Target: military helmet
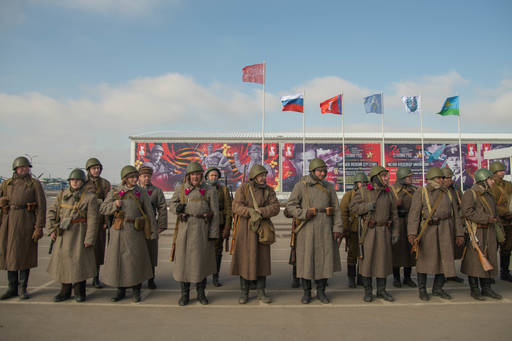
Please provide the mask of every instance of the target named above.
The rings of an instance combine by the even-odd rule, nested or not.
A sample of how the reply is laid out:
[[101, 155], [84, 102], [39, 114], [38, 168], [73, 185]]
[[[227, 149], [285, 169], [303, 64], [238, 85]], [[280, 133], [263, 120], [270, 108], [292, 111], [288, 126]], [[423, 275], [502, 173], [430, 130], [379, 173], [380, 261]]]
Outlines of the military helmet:
[[217, 167], [213, 166], [212, 166], [208, 168], [205, 173], [205, 179], [207, 179], [208, 175], [211, 171], [216, 171], [218, 174], [219, 179], [221, 177], [221, 173], [219, 169]]
[[151, 176], [153, 173], [153, 168], [148, 166], [143, 166], [139, 168], [139, 175], [147, 174]]
[[16, 168], [24, 166], [32, 167], [31, 163], [30, 162], [27, 157], [21, 156], [14, 159], [12, 167], [13, 171], [17, 169]]
[[426, 178], [428, 180], [432, 180], [437, 177], [444, 177], [443, 173], [440, 168], [436, 167], [432, 167], [427, 171]]
[[445, 168], [441, 168], [441, 169], [443, 176], [443, 177], [448, 178], [452, 178], [454, 175], [453, 171], [449, 168], [447, 167], [443, 167]]
[[190, 162], [187, 166], [186, 171], [186, 175], [188, 175], [195, 172], [202, 172], [204, 171], [202, 167], [199, 163], [194, 161], [195, 162]]
[[249, 175], [249, 179], [252, 180], [262, 173], [268, 173], [267, 169], [263, 166], [258, 164], [256, 165], [254, 165], [250, 170]]
[[69, 178], [68, 176], [68, 181], [73, 179], [74, 180], [81, 180], [84, 182], [86, 181], [86, 177], [85, 173], [82, 169], [76, 168], [70, 172]]
[[157, 151], [162, 153], [163, 154], [164, 152], [163, 147], [160, 145], [156, 144], [151, 148], [150, 153], [158, 152]]
[[123, 167], [121, 171], [121, 180], [123, 180], [130, 175], [135, 173], [138, 177], [138, 171], [134, 166], [130, 165], [127, 165]]
[[489, 170], [484, 168], [480, 168], [474, 173], [474, 177], [476, 182], [480, 182], [484, 181], [489, 178], [492, 177], [493, 174]]
[[103, 168], [103, 167], [101, 163], [98, 159], [93, 157], [94, 158], [89, 158], [86, 163], [86, 167], [85, 165], [86, 170], [90, 170], [88, 169], [91, 168], [91, 167], [99, 165], [102, 170]]
[[378, 175], [383, 172], [389, 172], [383, 167], [378, 165], [373, 167], [372, 167], [369, 174], [370, 179], [371, 179], [375, 176]]
[[490, 166], [490, 170], [493, 174], [499, 171], [505, 171], [505, 167], [502, 162], [494, 161], [496, 162], [492, 162]]
[[312, 172], [316, 169], [319, 168], [323, 168], [327, 167], [326, 163], [321, 159], [319, 158], [315, 158], [309, 162], [309, 171]]
[[412, 176], [413, 174], [410, 168], [408, 167], [400, 167], [397, 171], [396, 175], [397, 179], [403, 179], [409, 176]]
[[354, 178], [354, 183], [359, 182], [367, 183], [368, 182], [368, 178], [365, 173], [360, 172], [362, 173], [357, 173]]

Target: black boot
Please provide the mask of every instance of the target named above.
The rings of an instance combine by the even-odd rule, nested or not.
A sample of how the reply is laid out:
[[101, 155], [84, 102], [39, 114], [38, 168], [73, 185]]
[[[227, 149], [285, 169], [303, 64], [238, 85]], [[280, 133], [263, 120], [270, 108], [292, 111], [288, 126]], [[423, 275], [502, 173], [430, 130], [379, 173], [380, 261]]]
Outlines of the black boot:
[[272, 300], [270, 296], [266, 294], [266, 277], [264, 276], [258, 276], [257, 279], [257, 291], [258, 299], [262, 302], [267, 304], [272, 302]]
[[245, 304], [248, 302], [249, 298], [248, 296], [249, 292], [249, 281], [246, 280], [242, 277], [240, 277], [240, 289], [241, 291], [239, 300], [239, 304]]
[[356, 277], [356, 282], [357, 286], [363, 286], [364, 288], [363, 277], [361, 275], [361, 274], [358, 273]]
[[379, 298], [381, 298], [389, 302], [393, 302], [394, 300], [393, 296], [390, 294], [385, 290], [386, 286], [386, 278], [378, 278], [376, 279], [377, 285], [377, 295], [375, 295]]
[[30, 272], [30, 269], [25, 269], [27, 270], [21, 270], [20, 273], [20, 299], [25, 300], [30, 298], [30, 297], [27, 292], [28, 281]]
[[476, 277], [468, 276], [468, 280], [470, 287], [470, 295], [476, 300], [482, 301], [484, 299], [479, 289], [478, 282], [478, 278]]
[[219, 282], [219, 273], [215, 273], [214, 275], [213, 273], [212, 280], [212, 284], [216, 287], [221, 287], [222, 285], [223, 284]]
[[460, 277], [456, 276], [452, 277], [448, 277], [447, 276], [446, 281], [452, 281], [458, 283], [464, 283], [464, 279]]
[[450, 299], [452, 298], [443, 288], [445, 282], [445, 278], [443, 274], [436, 274], [434, 278], [434, 281], [432, 290], [432, 294], [433, 296], [437, 296], [444, 299]]
[[198, 301], [203, 305], [207, 305], [209, 303], [205, 293], [206, 281], [206, 277], [204, 280], [198, 283], [196, 283], [196, 287], [197, 297]]
[[2, 300], [8, 299], [12, 297], [18, 296], [18, 283], [19, 285], [18, 278], [18, 271], [9, 271], [7, 272], [8, 278], [8, 289], [0, 298]]
[[188, 304], [190, 299], [190, 283], [188, 282], [180, 282], [181, 294], [181, 296], [178, 302], [178, 303], [180, 306], [184, 306]]
[[53, 301], [56, 302], [61, 302], [67, 300], [71, 298], [72, 284], [70, 283], [62, 283], [60, 292], [55, 296], [54, 295]]
[[508, 253], [500, 252], [500, 278], [505, 281], [512, 282], [512, 275], [511, 275], [509, 270], [510, 262], [510, 253]]
[[416, 288], [417, 286], [417, 284], [412, 280], [411, 275], [412, 270], [411, 267], [404, 267], [404, 275], [403, 284], [408, 286], [409, 287]]
[[491, 287], [491, 283], [489, 278], [480, 278], [480, 283], [482, 288], [481, 292], [482, 296], [485, 296], [500, 300], [503, 298], [500, 294], [496, 293]]
[[296, 264], [293, 264], [292, 269], [292, 282], [291, 287], [294, 288], [299, 288], [300, 284], [300, 282], [296, 275]]
[[400, 272], [400, 268], [398, 267], [393, 267], [393, 278], [394, 278], [393, 282], [393, 286], [399, 288], [401, 288], [402, 284], [401, 286]]
[[365, 277], [363, 276], [361, 277], [364, 288], [364, 301], [367, 302], [372, 302], [373, 298], [372, 278], [370, 277]]
[[147, 288], [152, 290], [157, 289], [157, 288], [156, 284], [154, 280], [155, 280], [155, 267], [152, 267], [153, 278], [152, 276], [152, 278], [148, 280], [148, 284], [146, 285], [149, 287]]
[[356, 266], [354, 265], [347, 265], [348, 286], [350, 288], [356, 288]]
[[97, 273], [95, 277], [93, 279], [92, 284], [95, 288], [99, 289], [103, 288], [103, 286], [99, 279], [99, 275], [100, 267], [101, 266], [97, 265]]
[[74, 284], [74, 289], [75, 301], [79, 303], [85, 302], [86, 298], [86, 290], [85, 292], [86, 286], [86, 281], [82, 281]]
[[301, 279], [302, 287], [304, 291], [304, 293], [301, 299], [301, 303], [304, 304], [309, 304], [311, 301], [311, 280]]
[[116, 296], [111, 299], [113, 303], [114, 302], [117, 302], [125, 298], [126, 294], [126, 288], [124, 287], [118, 287], [116, 292]]
[[326, 295], [325, 292], [327, 281], [327, 279], [321, 279], [315, 281], [317, 286], [317, 298], [322, 302], [320, 303], [326, 304], [330, 303], [330, 301]]
[[424, 301], [428, 301], [430, 300], [430, 296], [428, 294], [426, 289], [427, 279], [427, 275], [424, 273], [417, 273], [418, 278], [419, 298]]
[[132, 295], [133, 293], [132, 300], [133, 302], [137, 303], [141, 301], [141, 289], [142, 285], [141, 283], [132, 287]]

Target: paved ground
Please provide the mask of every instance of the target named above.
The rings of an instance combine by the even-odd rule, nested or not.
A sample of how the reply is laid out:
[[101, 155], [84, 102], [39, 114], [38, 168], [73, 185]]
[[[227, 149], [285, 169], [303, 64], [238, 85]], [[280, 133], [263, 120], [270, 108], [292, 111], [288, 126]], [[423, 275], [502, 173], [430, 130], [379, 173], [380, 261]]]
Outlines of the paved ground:
[[[179, 287], [171, 275], [172, 266], [168, 259], [172, 234], [169, 230], [160, 237], [160, 264], [157, 269], [157, 290], [152, 291], [143, 286], [143, 302], [132, 303], [130, 297], [116, 304], [110, 301], [116, 290], [112, 288], [95, 289], [87, 285], [88, 301], [81, 304], [75, 302], [53, 303], [52, 299], [60, 287], [45, 273], [50, 257], [47, 253], [49, 241], [46, 237], [40, 242], [39, 267], [31, 272], [29, 288], [33, 298], [23, 302], [16, 298], [0, 302], [0, 340], [63, 340], [69, 338], [81, 340], [139, 340], [143, 338], [174, 340], [213, 340], [293, 340], [325, 337], [349, 340], [410, 340], [511, 340], [512, 328], [509, 323], [512, 312], [512, 285], [498, 280], [495, 289], [505, 297], [500, 301], [489, 299], [480, 303], [470, 298], [467, 284], [447, 283], [447, 288], [454, 298], [449, 301], [434, 298], [428, 303], [419, 302], [416, 289], [403, 288], [399, 289], [392, 288], [390, 276], [387, 285], [397, 302], [390, 303], [379, 300], [369, 304], [362, 302], [362, 288], [347, 289], [345, 262], [342, 272], [329, 281], [328, 294], [332, 302], [326, 306], [315, 300], [311, 305], [300, 305], [301, 290], [290, 288], [290, 267], [287, 263], [289, 236], [282, 216], [278, 220], [278, 242], [272, 246], [273, 274], [267, 281], [274, 303], [267, 305], [260, 304], [251, 292], [251, 302], [243, 307], [238, 304], [238, 278], [228, 275], [230, 256], [224, 256], [221, 277], [224, 286], [215, 289], [209, 282], [207, 290], [210, 306], [201, 306], [195, 299], [195, 290], [191, 292], [193, 299], [188, 307], [178, 307]], [[0, 274], [0, 291], [6, 289], [6, 274], [3, 270]], [[346, 257], [342, 244], [342, 258]], [[429, 277], [429, 287], [433, 281]]]

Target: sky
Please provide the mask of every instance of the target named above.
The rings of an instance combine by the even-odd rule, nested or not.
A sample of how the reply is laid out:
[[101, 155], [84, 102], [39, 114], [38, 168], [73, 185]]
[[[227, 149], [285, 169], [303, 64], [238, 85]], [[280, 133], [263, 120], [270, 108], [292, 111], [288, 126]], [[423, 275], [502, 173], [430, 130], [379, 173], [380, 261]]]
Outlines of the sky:
[[265, 92], [266, 132], [302, 131], [302, 114], [281, 111], [279, 97], [305, 91], [306, 130], [311, 131], [340, 131], [339, 116], [320, 114], [319, 102], [344, 92], [345, 131], [369, 132], [380, 131], [380, 116], [364, 113], [363, 97], [378, 92], [384, 92], [385, 131], [396, 132], [418, 132], [418, 116], [405, 113], [400, 97], [421, 94], [425, 132], [457, 132], [457, 118], [436, 116], [447, 96], [459, 95], [463, 133], [511, 133], [510, 116], [512, 105], [512, 1], [332, 1], [146, 0], [0, 0], [0, 175], [10, 176], [12, 159], [25, 153], [33, 157], [35, 175], [67, 177], [71, 168], [83, 167], [88, 156], [98, 157], [104, 164], [104, 176], [117, 182], [122, 165], [129, 164], [130, 146], [128, 136], [156, 131], [231, 132], [261, 132], [262, 88], [259, 84], [241, 82], [241, 70], [245, 65], [267, 62], [267, 76]]

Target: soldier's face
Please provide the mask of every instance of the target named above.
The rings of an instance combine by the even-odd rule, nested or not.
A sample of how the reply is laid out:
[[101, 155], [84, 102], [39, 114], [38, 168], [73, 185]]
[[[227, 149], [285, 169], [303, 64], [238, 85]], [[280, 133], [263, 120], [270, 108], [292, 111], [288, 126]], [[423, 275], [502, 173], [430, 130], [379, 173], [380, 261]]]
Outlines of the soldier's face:
[[327, 169], [325, 168], [316, 168], [314, 171], [314, 175], [320, 180], [326, 179], [325, 178], [327, 174]]
[[505, 173], [505, 171], [498, 171], [494, 174], [499, 180], [503, 180]]
[[447, 177], [443, 178], [444, 185], [447, 187], [450, 187], [453, 183], [453, 179], [450, 177]]
[[380, 177], [383, 184], [387, 185], [389, 181], [389, 173], [387, 172], [383, 172], [379, 174], [379, 178]]
[[493, 186], [495, 182], [493, 178], [492, 180], [492, 177], [489, 177], [487, 180], [488, 185], [491, 187]]
[[356, 185], [358, 189], [362, 189], [361, 188], [363, 184], [362, 182], [356, 182]]
[[444, 185], [444, 182], [442, 177], [437, 177], [433, 178], [433, 181], [437, 183], [442, 186]]
[[79, 179], [70, 179], [69, 182], [71, 189], [76, 190], [77, 190], [81, 188], [83, 184], [83, 181]]
[[21, 166], [16, 168], [16, 174], [20, 175], [24, 175], [29, 174], [30, 171], [30, 167], [28, 166]]
[[208, 175], [208, 180], [212, 182], [214, 182], [219, 179], [219, 176], [217, 172], [215, 171], [211, 171]]
[[267, 174], [265, 171], [264, 173], [257, 175], [254, 179], [255, 183], [259, 185], [263, 185], [266, 184], [266, 180]]
[[410, 184], [408, 185], [412, 184], [412, 176], [408, 176], [404, 178], [404, 183], [406, 184]]
[[101, 173], [101, 167], [98, 165], [97, 165], [89, 168], [89, 171], [92, 177], [99, 177]]
[[144, 186], [148, 186], [150, 184], [151, 180], [151, 175], [147, 174], [143, 174], [139, 176], [139, 181], [140, 185]]
[[202, 177], [203, 173], [201, 172], [194, 172], [190, 174], [190, 179], [191, 185], [196, 186], [200, 184]]
[[126, 178], [126, 185], [129, 187], [133, 187], [137, 184], [138, 178], [138, 177], [135, 173], [134, 175], [130, 175], [130, 176]]

